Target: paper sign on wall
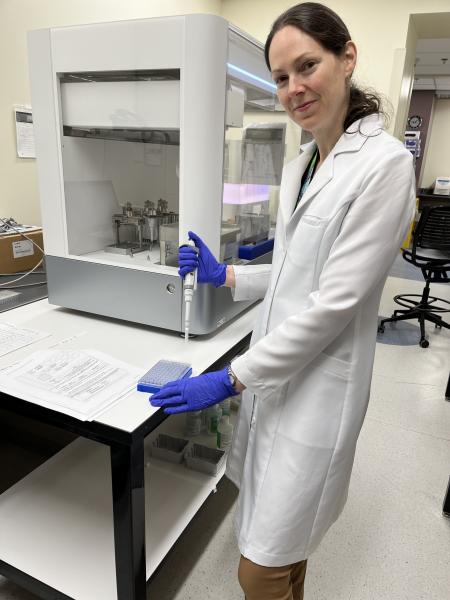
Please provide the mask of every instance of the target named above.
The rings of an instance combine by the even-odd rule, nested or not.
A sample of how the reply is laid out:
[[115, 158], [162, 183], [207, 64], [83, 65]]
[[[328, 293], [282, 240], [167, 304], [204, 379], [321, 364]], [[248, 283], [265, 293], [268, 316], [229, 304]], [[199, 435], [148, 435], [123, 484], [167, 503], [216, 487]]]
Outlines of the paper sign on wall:
[[15, 106], [14, 108], [14, 112], [16, 131], [17, 156], [20, 158], [36, 158], [35, 147], [35, 143], [33, 125], [33, 119], [31, 107]]

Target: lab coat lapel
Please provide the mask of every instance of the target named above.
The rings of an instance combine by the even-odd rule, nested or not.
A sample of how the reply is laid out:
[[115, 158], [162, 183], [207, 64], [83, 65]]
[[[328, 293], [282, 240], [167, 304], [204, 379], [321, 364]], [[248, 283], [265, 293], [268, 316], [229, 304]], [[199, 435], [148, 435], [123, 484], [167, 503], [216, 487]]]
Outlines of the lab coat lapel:
[[302, 212], [307, 204], [316, 196], [333, 177], [334, 161], [334, 157], [331, 152], [330, 154], [315, 174], [311, 182], [297, 206], [294, 212], [295, 215], [298, 211]]
[[315, 142], [311, 142], [300, 147], [300, 154], [289, 166], [290, 170], [288, 175], [282, 180], [282, 189], [280, 190], [281, 204], [281, 211], [283, 219], [286, 224], [290, 221], [297, 199], [300, 188], [302, 177], [316, 146]]
[[[306, 207], [313, 199], [329, 182], [333, 178], [335, 158], [340, 154], [347, 153], [358, 152], [364, 144], [369, 136], [375, 135], [382, 130], [382, 123], [378, 115], [374, 114], [355, 122], [350, 126], [349, 131], [343, 133], [330, 153], [313, 178], [310, 184], [296, 208], [294, 212], [291, 212], [287, 223], [295, 216], [302, 213]], [[308, 161], [310, 157], [315, 146], [315, 142], [306, 145], [308, 152]], [[298, 193], [299, 186], [292, 200], [292, 211], [295, 204]], [[304, 167], [300, 174], [303, 174]], [[294, 219], [296, 223], [298, 218]]]
[[[294, 208], [300, 187], [300, 181], [295, 192], [293, 192], [293, 201], [291, 205], [291, 211], [286, 224], [286, 242], [288, 243], [296, 228], [301, 215], [314, 198], [327, 184], [333, 178], [333, 172], [334, 162], [333, 158], [330, 154], [321, 166], [314, 176], [311, 182], [294, 211]], [[306, 167], [312, 154], [312, 151], [307, 158]]]

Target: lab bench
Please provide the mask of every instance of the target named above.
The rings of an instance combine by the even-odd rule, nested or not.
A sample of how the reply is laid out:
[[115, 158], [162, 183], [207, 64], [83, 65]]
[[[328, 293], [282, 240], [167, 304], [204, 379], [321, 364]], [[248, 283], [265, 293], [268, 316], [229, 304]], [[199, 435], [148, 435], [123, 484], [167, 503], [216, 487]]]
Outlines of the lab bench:
[[429, 206], [433, 206], [450, 205], [450, 196], [446, 195], [442, 195], [436, 194], [431, 189], [427, 188], [420, 188], [417, 193], [417, 198], [419, 199], [419, 203], [418, 207], [420, 211], [425, 207]]
[[24, 273], [0, 274], [0, 313], [7, 311], [20, 306], [38, 301], [47, 297], [47, 290], [46, 275], [42, 268], [24, 276]]
[[[78, 420], [67, 415], [0, 393], [0, 408], [76, 433], [79, 437], [6, 491], [0, 497], [0, 573], [45, 599], [68, 600], [145, 600], [147, 581], [223, 475], [224, 467], [214, 476], [192, 471], [181, 465], [148, 458], [151, 441], [162, 431], [181, 436], [185, 415], [167, 417], [149, 404], [147, 394], [134, 394], [132, 404], [125, 397], [92, 422]], [[247, 347], [257, 308], [251, 308], [213, 335], [191, 339], [187, 345], [178, 334], [50, 306], [45, 300], [0, 315], [0, 321], [50, 332], [53, 336], [0, 358], [0, 368], [59, 342], [65, 348], [94, 348], [146, 370], [161, 357], [191, 363], [196, 374], [221, 366]]]

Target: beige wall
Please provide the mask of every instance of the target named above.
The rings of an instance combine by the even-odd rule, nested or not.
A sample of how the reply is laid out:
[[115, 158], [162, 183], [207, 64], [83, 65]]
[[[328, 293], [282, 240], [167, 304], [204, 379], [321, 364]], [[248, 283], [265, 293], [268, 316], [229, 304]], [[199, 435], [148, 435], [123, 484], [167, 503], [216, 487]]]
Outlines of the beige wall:
[[13, 104], [31, 104], [28, 74], [26, 35], [28, 30], [93, 22], [99, 22], [195, 12], [220, 14], [221, 0], [20, 0], [0, 0], [0, 64], [1, 82], [0, 105], [0, 128], [2, 140], [0, 147], [0, 216], [12, 216], [18, 221], [37, 225], [41, 224], [37, 185], [37, 172], [35, 159], [17, 159], [13, 111]]
[[[323, 3], [337, 11], [346, 23], [359, 49], [359, 57], [356, 77], [365, 85], [370, 85], [387, 94], [389, 90], [391, 70], [394, 50], [405, 45], [410, 11], [406, 8], [407, 4], [420, 4], [401, 0], [380, 0], [375, 7], [369, 0], [328, 0]], [[264, 41], [272, 23], [279, 14], [295, 2], [287, 0], [224, 0], [222, 4], [222, 15], [262, 41]], [[405, 5], [404, 11], [399, 11], [399, 5]], [[384, 4], [387, 10], [382, 10]]]
[[[278, 14], [295, 2], [283, 0], [160, 0], [49, 0], [0, 0], [0, 71], [2, 75], [2, 91], [0, 97], [0, 129], [3, 133], [0, 148], [0, 215], [10, 215], [21, 221], [40, 224], [40, 215], [37, 194], [37, 180], [35, 160], [16, 159], [15, 135], [12, 108], [14, 104], [26, 104], [30, 102], [26, 50], [26, 32], [31, 29], [88, 22], [103, 21], [195, 12], [219, 13], [263, 42], [271, 24]], [[413, 44], [414, 31], [408, 29], [411, 13], [427, 13], [450, 12], [450, 0], [379, 0], [375, 5], [367, 0], [329, 0], [324, 2], [338, 12], [347, 24], [359, 48], [359, 62], [355, 78], [363, 85], [370, 85], [392, 99], [396, 107], [400, 101], [399, 119], [396, 126], [400, 130], [408, 101], [411, 79], [410, 63], [405, 62], [407, 44]]]
[[421, 187], [427, 187], [432, 185], [438, 176], [450, 176], [450, 99], [436, 99], [434, 106], [434, 112], [429, 135], [429, 142], [424, 169], [420, 184]]

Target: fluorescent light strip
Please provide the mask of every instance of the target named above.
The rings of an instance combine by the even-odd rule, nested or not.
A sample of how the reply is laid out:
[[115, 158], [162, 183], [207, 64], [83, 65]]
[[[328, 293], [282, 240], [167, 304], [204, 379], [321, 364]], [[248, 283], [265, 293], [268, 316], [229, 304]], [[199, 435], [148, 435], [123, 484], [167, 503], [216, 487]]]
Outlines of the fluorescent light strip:
[[243, 75], [257, 82], [261, 83], [265, 85], [272, 91], [276, 91], [277, 88], [276, 85], [253, 74], [230, 63], [227, 63], [227, 67], [231, 70]]

